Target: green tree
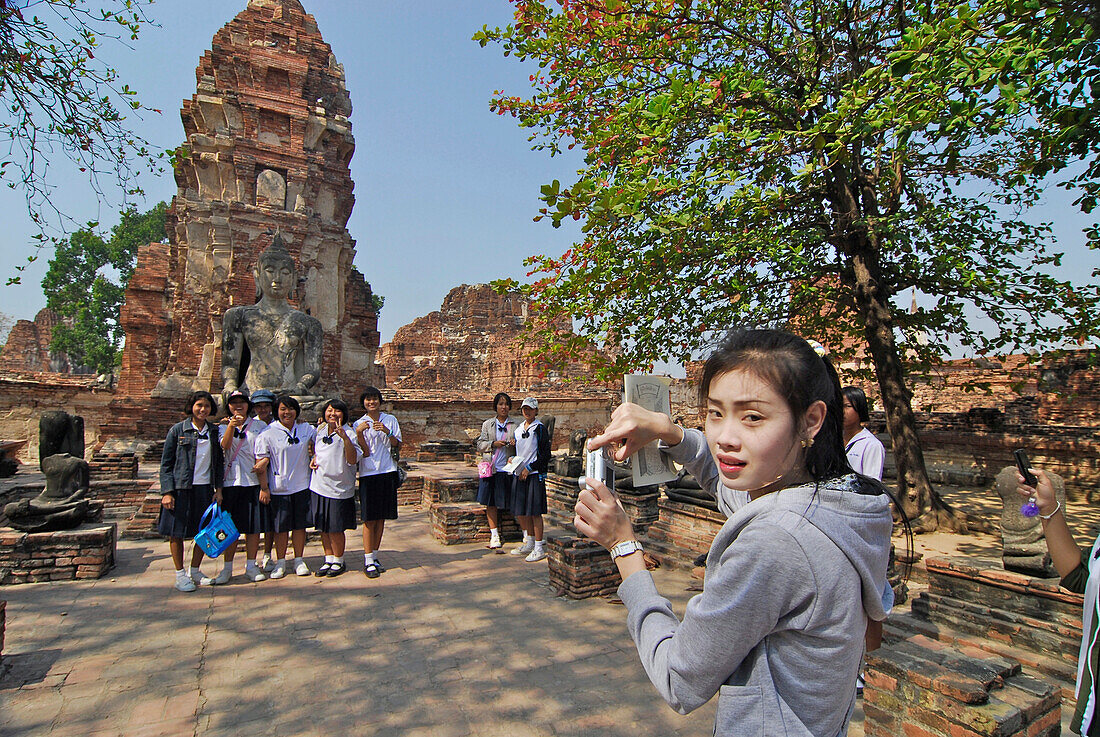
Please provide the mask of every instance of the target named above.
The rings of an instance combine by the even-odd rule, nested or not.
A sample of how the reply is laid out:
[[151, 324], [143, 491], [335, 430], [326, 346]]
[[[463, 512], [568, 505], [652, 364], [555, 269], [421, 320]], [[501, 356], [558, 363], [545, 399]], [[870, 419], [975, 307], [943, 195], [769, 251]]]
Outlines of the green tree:
[[[29, 214], [39, 229], [39, 245], [49, 240], [46, 234], [57, 226], [66, 227], [72, 220], [52, 203], [53, 180], [49, 169], [54, 155], [63, 155], [85, 176], [100, 201], [107, 201], [107, 188], [117, 186], [129, 194], [141, 193], [133, 181], [143, 164], [157, 171], [159, 156], [151, 152], [146, 141], [132, 131], [126, 114], [147, 110], [114, 69], [95, 59], [104, 42], [129, 43], [149, 21], [144, 9], [152, 0], [0, 0], [0, 135], [8, 142], [0, 159], [0, 182], [24, 193]], [[19, 281], [18, 272], [8, 283]]]
[[132, 208], [123, 212], [119, 224], [112, 229], [110, 239], [105, 239], [96, 232], [94, 223], [76, 231], [67, 239], [58, 243], [42, 283], [48, 306], [64, 319], [54, 330], [51, 340], [51, 349], [67, 353], [73, 365], [84, 365], [101, 372], [110, 372], [120, 363], [123, 332], [119, 324], [120, 310], [127, 284], [134, 271], [138, 246], [166, 240], [165, 222], [166, 204], [162, 202], [147, 212], [141, 213]]
[[[790, 324], [837, 350], [842, 361], [865, 347], [872, 360], [897, 461], [903, 504], [920, 529], [962, 528], [966, 521], [945, 504], [929, 483], [908, 386], [909, 371], [923, 372], [940, 361], [950, 340], [977, 354], [1054, 348], [1098, 334], [1097, 286], [1074, 286], [1053, 274], [1062, 256], [1050, 250], [1050, 231], [1011, 216], [1038, 196], [1031, 181], [998, 165], [1017, 139], [965, 106], [948, 118], [934, 118], [925, 104], [910, 104], [881, 78], [895, 72], [932, 97], [950, 92], [916, 60], [904, 71], [893, 55], [908, 30], [936, 8], [887, 0], [746, 0], [742, 2], [658, 0], [630, 4], [617, 0], [517, 0], [513, 26], [479, 31], [474, 40], [501, 44], [505, 53], [538, 63], [530, 98], [496, 93], [491, 107], [533, 130], [534, 147], [555, 154], [579, 144], [586, 152], [585, 166], [572, 184], [543, 186], [541, 218], [583, 220], [584, 239], [560, 256], [534, 256], [528, 293], [549, 318], [536, 331], [546, 354], [570, 354], [575, 344], [554, 345], [561, 319], [575, 321], [584, 337], [622, 346], [603, 367], [607, 377], [659, 360], [686, 361], [728, 327], [740, 323]], [[934, 306], [910, 312], [898, 304], [901, 293], [912, 288], [934, 299]]]

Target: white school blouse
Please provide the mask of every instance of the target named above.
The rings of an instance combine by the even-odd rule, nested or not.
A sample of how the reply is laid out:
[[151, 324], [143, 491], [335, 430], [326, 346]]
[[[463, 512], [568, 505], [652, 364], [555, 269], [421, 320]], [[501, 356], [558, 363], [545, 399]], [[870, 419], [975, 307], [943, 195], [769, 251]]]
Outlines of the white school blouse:
[[866, 428], [862, 428], [846, 445], [845, 452], [850, 465], [855, 472], [880, 480], [883, 475], [885, 451], [884, 447], [877, 437]]
[[211, 452], [209, 433], [210, 426], [205, 424], [202, 428], [196, 427], [192, 421], [192, 426], [196, 431], [196, 449], [195, 464], [193, 472], [193, 485], [212, 485]]
[[277, 421], [266, 428], [256, 441], [255, 450], [257, 458], [270, 458], [267, 470], [269, 491], [276, 495], [288, 495], [309, 489], [311, 473], [308, 449], [309, 443], [315, 436], [314, 428], [306, 423], [298, 423], [289, 430], [281, 422]]
[[315, 435], [314, 446], [314, 460], [318, 467], [313, 469], [309, 489], [318, 495], [333, 499], [351, 499], [355, 494], [357, 464], [364, 454], [356, 441], [353, 428], [345, 423], [343, 428], [355, 450], [356, 463], [347, 463], [344, 448], [344, 440], [336, 433], [329, 434], [327, 424]]
[[[397, 470], [390, 451], [391, 445], [386, 433], [380, 430], [368, 429], [363, 436], [369, 447], [363, 448], [364, 454], [359, 463], [358, 476], [362, 477], [392, 472]], [[392, 436], [401, 442], [401, 434], [398, 422], [393, 415], [382, 412], [379, 419], [389, 430]], [[356, 430], [362, 425], [371, 422], [369, 415], [364, 415], [353, 425]]]
[[[259, 482], [256, 475], [252, 470], [256, 460], [255, 446], [260, 434], [269, 426], [264, 422], [254, 417], [248, 419], [244, 425], [237, 431], [246, 434], [244, 438], [234, 437], [230, 449], [225, 452], [225, 476], [224, 485], [235, 487], [257, 486]], [[230, 431], [227, 425], [221, 425], [219, 429], [219, 439], [224, 437], [226, 433]]]

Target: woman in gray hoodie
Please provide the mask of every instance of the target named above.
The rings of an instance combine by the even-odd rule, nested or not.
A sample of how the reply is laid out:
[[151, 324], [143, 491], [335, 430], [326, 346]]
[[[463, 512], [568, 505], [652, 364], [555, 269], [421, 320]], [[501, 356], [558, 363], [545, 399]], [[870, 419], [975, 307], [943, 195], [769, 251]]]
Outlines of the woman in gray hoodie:
[[855, 686], [868, 622], [883, 620], [894, 599], [886, 578], [892, 530], [890, 499], [881, 483], [852, 473], [844, 454], [839, 383], [833, 366], [802, 338], [777, 330], [746, 330], [733, 333], [705, 364], [699, 394], [706, 408], [705, 433], [676, 426], [667, 416], [626, 403], [616, 410], [605, 433], [589, 441], [588, 448], [617, 447], [613, 457], [621, 462], [653, 439], [712, 493], [728, 519], [715, 538], [708, 555], [703, 592], [688, 603], [682, 622], [655, 589], [630, 522], [611, 490], [593, 480], [577, 499], [575, 524], [578, 530], [610, 549], [623, 579], [618, 592], [628, 611], [628, 626], [650, 680], [673, 709], [686, 714], [718, 694], [716, 735], [844, 735], [855, 704]]

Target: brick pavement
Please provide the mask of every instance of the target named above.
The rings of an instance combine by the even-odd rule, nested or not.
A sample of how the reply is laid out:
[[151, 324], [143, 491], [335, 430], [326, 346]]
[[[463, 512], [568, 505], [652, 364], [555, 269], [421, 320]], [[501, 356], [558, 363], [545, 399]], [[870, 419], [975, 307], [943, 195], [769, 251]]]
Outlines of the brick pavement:
[[[403, 507], [400, 519], [388, 525], [381, 556], [389, 571], [370, 581], [359, 572], [362, 556], [358, 533], [349, 535], [349, 560], [356, 569], [336, 579], [289, 578], [252, 584], [239, 575], [227, 586], [176, 593], [165, 543], [122, 540], [116, 569], [99, 581], [5, 587], [8, 622], [4, 660], [0, 668], [0, 735], [171, 737], [178, 735], [390, 735], [427, 736], [582, 735], [621, 736], [711, 734], [714, 703], [684, 717], [674, 713], [656, 694], [643, 673], [624, 623], [624, 610], [604, 600], [574, 601], [554, 596], [547, 583], [546, 563], [529, 564], [475, 544], [444, 547], [430, 537], [426, 513]], [[658, 571], [658, 584], [682, 612], [688, 579], [682, 572]], [[319, 544], [310, 542], [307, 558], [313, 567], [320, 559]]]

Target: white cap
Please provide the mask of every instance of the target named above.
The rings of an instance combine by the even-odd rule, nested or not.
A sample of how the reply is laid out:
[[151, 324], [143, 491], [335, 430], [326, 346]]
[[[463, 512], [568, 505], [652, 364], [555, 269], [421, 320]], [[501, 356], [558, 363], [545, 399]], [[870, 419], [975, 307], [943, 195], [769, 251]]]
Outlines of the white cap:
[[527, 397], [522, 401], [521, 407], [530, 407], [537, 410], [538, 408], [538, 400], [533, 397]]

